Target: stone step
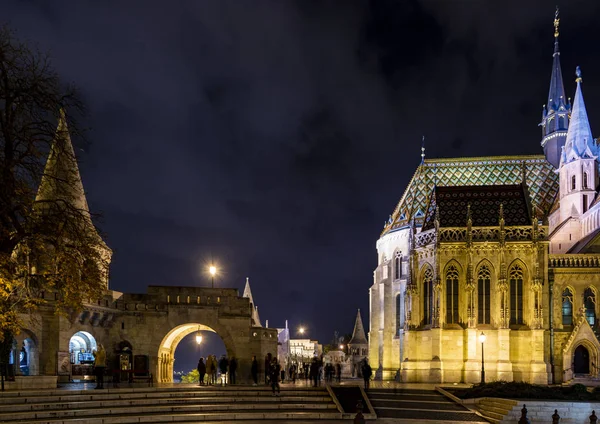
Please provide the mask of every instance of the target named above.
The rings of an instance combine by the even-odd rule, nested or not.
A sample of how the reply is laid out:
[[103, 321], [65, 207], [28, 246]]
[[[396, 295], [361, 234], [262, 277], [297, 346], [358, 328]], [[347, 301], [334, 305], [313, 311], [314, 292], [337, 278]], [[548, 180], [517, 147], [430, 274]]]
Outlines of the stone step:
[[179, 413], [194, 413], [225, 412], [251, 412], [255, 410], [271, 411], [282, 410], [296, 410], [300, 411], [307, 410], [317, 412], [328, 409], [338, 411], [334, 403], [309, 404], [303, 403], [291, 403], [277, 402], [277, 398], [273, 398], [275, 402], [258, 404], [254, 403], [242, 403], [191, 405], [165, 405], [143, 406], [133, 405], [122, 407], [87, 408], [77, 409], [51, 409], [39, 411], [4, 413], [0, 413], [0, 422], [28, 422], [35, 419], [61, 418], [70, 417], [79, 418], [105, 416], [117, 416], [133, 414], [137, 415]]
[[416, 394], [401, 394], [379, 393], [373, 393], [369, 390], [368, 393], [369, 399], [401, 399], [419, 401], [449, 402], [444, 396], [437, 394], [428, 395]]
[[511, 412], [513, 407], [509, 408], [505, 407], [504, 405], [500, 405], [491, 403], [480, 403], [479, 402], [478, 407], [487, 411], [491, 411], [498, 414], [505, 415]]
[[270, 411], [259, 410], [251, 412], [225, 412], [211, 413], [157, 414], [108, 416], [84, 418], [68, 418], [34, 419], [26, 422], [33, 424], [117, 424], [140, 423], [155, 423], [188, 422], [193, 423], [213, 421], [217, 422], [228, 422], [240, 420], [280, 420], [284, 421], [301, 420], [307, 421], [322, 420], [338, 420], [342, 419], [342, 414], [338, 412], [288, 411], [282, 411], [278, 412]]
[[13, 412], [46, 411], [50, 410], [63, 409], [110, 408], [124, 406], [167, 405], [175, 405], [192, 404], [196, 405], [217, 404], [234, 404], [247, 405], [251, 404], [257, 407], [263, 404], [275, 402], [285, 404], [295, 404], [316, 405], [320, 408], [322, 404], [334, 406], [331, 397], [296, 397], [283, 395], [274, 399], [271, 395], [255, 397], [246, 396], [240, 397], [185, 397], [150, 399], [137, 399], [93, 400], [61, 402], [50, 403], [46, 402], [25, 403], [8, 405], [3, 406], [1, 410], [0, 419], [4, 413]]
[[419, 402], [400, 400], [390, 400], [388, 399], [384, 400], [370, 399], [372, 406], [376, 409], [382, 407], [388, 407], [414, 409], [429, 409], [453, 411], [464, 411], [464, 408], [461, 406], [453, 403], [447, 402]]
[[[271, 390], [249, 391], [195, 390], [188, 390], [186, 391], [171, 391], [167, 390], [147, 392], [148, 391], [136, 392], [122, 392], [107, 390], [90, 390], [83, 392], [72, 393], [64, 391], [54, 395], [49, 395], [41, 394], [37, 395], [23, 394], [18, 397], [10, 396], [6, 397], [0, 396], [0, 405], [7, 405], [18, 403], [64, 402], [92, 400], [139, 399], [148, 399], [188, 397], [228, 397], [263, 396], [271, 394]], [[329, 397], [327, 390], [283, 390], [283, 391], [287, 397], [295, 397], [308, 399], [322, 397]]]
[[480, 402], [479, 403], [487, 404], [500, 405], [504, 406], [509, 409], [513, 409], [511, 408], [518, 403], [517, 401], [508, 399], [496, 398], [482, 398]]
[[507, 414], [504, 412], [500, 411], [495, 408], [487, 408], [479, 406], [476, 410], [480, 411], [484, 416], [492, 418], [496, 420], [502, 420]]

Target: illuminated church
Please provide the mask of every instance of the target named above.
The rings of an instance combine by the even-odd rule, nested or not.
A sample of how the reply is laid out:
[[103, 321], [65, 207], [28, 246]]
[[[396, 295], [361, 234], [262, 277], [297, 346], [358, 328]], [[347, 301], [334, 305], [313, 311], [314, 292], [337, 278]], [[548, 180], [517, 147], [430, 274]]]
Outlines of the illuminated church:
[[483, 361], [486, 380], [522, 381], [541, 384], [565, 382], [599, 376], [600, 352], [596, 302], [600, 288], [600, 245], [599, 146], [593, 138], [583, 97], [581, 71], [577, 68], [576, 90], [573, 102], [566, 98], [561, 69], [558, 35], [559, 20], [556, 15], [552, 72], [548, 98], [541, 119], [543, 155], [433, 159], [422, 159], [376, 244], [378, 259], [370, 294], [369, 360], [377, 378], [396, 379], [406, 382], [481, 382]]

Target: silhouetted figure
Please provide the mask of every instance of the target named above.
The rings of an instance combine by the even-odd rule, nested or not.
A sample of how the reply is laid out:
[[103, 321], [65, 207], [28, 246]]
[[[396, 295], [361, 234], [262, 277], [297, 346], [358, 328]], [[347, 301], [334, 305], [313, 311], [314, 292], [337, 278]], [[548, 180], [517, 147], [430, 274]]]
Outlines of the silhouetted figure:
[[269, 380], [270, 380], [272, 356], [271, 353], [268, 353], [265, 358], [265, 384], [269, 384]]
[[281, 367], [277, 361], [277, 359], [273, 359], [273, 360], [270, 367], [271, 371], [270, 380], [273, 393], [274, 396], [275, 394], [275, 389], [277, 389], [277, 395], [281, 394], [280, 393], [279, 376], [281, 371]]
[[103, 383], [104, 375], [106, 364], [106, 352], [102, 344], [98, 344], [98, 349], [93, 352], [94, 360], [94, 372], [96, 376], [96, 385], [95, 389], [103, 389]]
[[236, 376], [237, 364], [237, 360], [233, 357], [232, 357], [229, 362], [229, 376], [230, 384], [236, 384]]
[[197, 368], [198, 369], [199, 377], [199, 385], [203, 385], [206, 372], [206, 364], [204, 363], [204, 359], [201, 357], [199, 360]]
[[251, 369], [251, 373], [253, 381], [253, 386], [257, 386], [258, 380], [258, 363], [255, 355], [254, 357], [253, 355], [252, 360]]
[[229, 363], [226, 357], [223, 355], [220, 360], [219, 363], [219, 367], [221, 374], [221, 381], [222, 385], [224, 385], [228, 382], [226, 382], [227, 374]]
[[313, 382], [313, 386], [317, 388], [318, 382], [319, 366], [316, 356], [312, 361], [310, 367], [310, 373], [311, 379]]
[[372, 375], [372, 369], [368, 363], [368, 362], [365, 358], [363, 361], [362, 369], [362, 373], [364, 381], [364, 386], [365, 390], [369, 389], [370, 380]]
[[337, 382], [340, 383], [341, 381], [341, 364], [338, 363], [336, 366], [336, 368]]

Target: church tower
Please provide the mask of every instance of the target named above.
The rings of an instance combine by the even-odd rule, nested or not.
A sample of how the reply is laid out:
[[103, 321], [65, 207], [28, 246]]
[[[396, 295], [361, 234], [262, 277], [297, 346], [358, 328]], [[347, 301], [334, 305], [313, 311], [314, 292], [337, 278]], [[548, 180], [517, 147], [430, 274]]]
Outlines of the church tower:
[[560, 180], [559, 193], [559, 207], [550, 218], [551, 246], [551, 253], [565, 253], [579, 240], [586, 235], [589, 231], [583, 229], [581, 224], [595, 197], [598, 178], [597, 149], [592, 134], [581, 88], [582, 81], [580, 68], [576, 67], [577, 87], [568, 131], [565, 145], [562, 151], [559, 166], [559, 176]]
[[559, 14], [558, 7], [555, 14], [554, 27], [555, 27], [554, 38], [554, 46], [553, 61], [551, 79], [547, 103], [543, 108], [542, 119], [539, 125], [542, 129], [542, 139], [541, 144], [543, 148], [546, 158], [555, 168], [559, 168], [562, 147], [565, 145], [569, 123], [571, 110], [571, 105], [569, 100], [565, 100], [565, 95], [560, 60], [560, 55], [558, 39], [559, 33]]

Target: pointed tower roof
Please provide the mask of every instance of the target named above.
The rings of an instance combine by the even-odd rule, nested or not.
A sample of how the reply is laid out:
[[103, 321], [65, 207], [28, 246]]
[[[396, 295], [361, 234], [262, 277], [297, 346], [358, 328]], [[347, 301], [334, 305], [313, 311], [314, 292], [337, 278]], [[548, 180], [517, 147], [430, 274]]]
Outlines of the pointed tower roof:
[[559, 24], [560, 20], [558, 6], [556, 9], [554, 23], [555, 30], [554, 35], [554, 46], [553, 61], [551, 79], [548, 96], [547, 107], [549, 113], [551, 110], [557, 111], [561, 106], [566, 108], [565, 97], [565, 93], [561, 68], [560, 61], [560, 53], [558, 40], [559, 32]]
[[243, 297], [247, 298], [251, 301], [249, 302], [254, 305], [254, 303], [250, 287], [249, 281], [249, 277], [247, 277], [246, 280], [245, 289], [244, 287]]
[[40, 202], [61, 200], [71, 204], [79, 210], [89, 215], [89, 209], [82, 182], [75, 154], [68, 129], [64, 110], [61, 107], [56, 134], [52, 145], [38, 190], [35, 201]]
[[360, 313], [360, 309], [358, 309], [353, 333], [352, 337], [348, 344], [352, 345], [369, 344], [365, 334], [361, 317]]
[[252, 325], [255, 326], [262, 327], [258, 313], [258, 308], [255, 304], [253, 298], [250, 287], [249, 278], [247, 276], [243, 295], [242, 297], [249, 299], [250, 305], [252, 309]]
[[582, 93], [581, 85], [582, 81], [580, 68], [577, 67], [576, 72], [577, 80], [576, 78], [577, 86], [570, 122], [567, 135], [563, 158], [565, 164], [577, 159], [586, 158], [595, 158], [596, 149], [592, 135], [591, 129]]

